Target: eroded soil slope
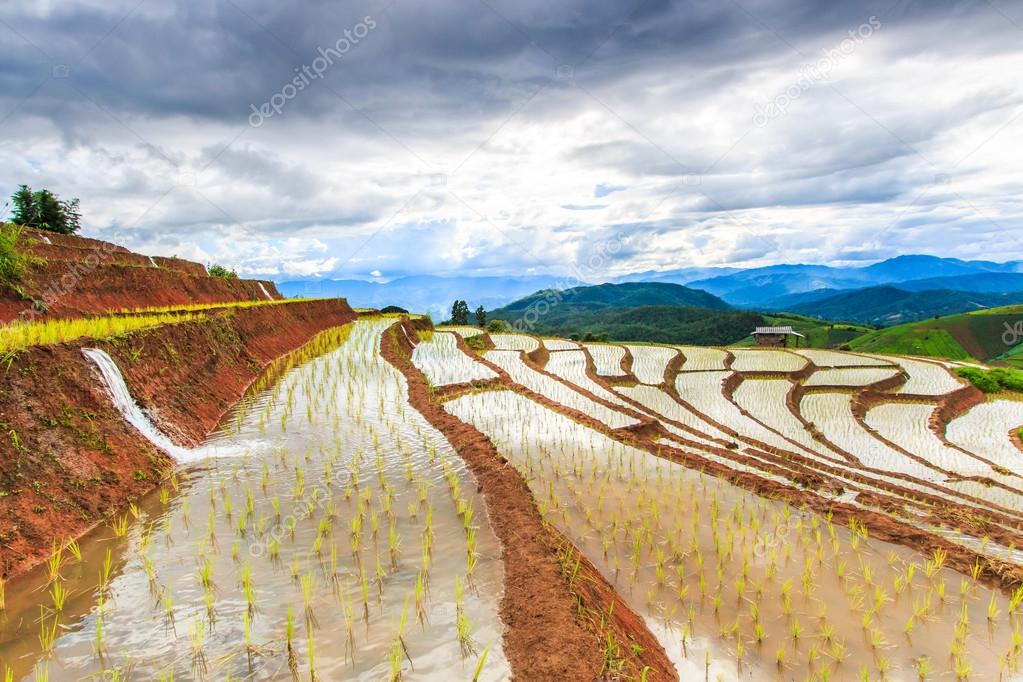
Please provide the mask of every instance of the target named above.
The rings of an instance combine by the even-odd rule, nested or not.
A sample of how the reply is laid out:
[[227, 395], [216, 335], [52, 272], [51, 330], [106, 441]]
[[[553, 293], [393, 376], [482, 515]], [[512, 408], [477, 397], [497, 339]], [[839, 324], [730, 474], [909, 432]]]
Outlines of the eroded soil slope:
[[173, 463], [147, 441], [115, 410], [92, 364], [82, 354], [81, 347], [95, 346], [113, 356], [138, 402], [151, 412], [160, 427], [181, 445], [195, 445], [209, 433], [270, 361], [303, 345], [318, 331], [353, 320], [356, 316], [343, 300], [289, 303], [221, 311], [202, 319], [146, 330], [112, 340], [33, 348], [11, 357], [1, 368], [4, 389], [0, 394], [0, 571], [5, 578], [21, 572], [49, 555], [52, 541], [74, 537], [152, 488]]

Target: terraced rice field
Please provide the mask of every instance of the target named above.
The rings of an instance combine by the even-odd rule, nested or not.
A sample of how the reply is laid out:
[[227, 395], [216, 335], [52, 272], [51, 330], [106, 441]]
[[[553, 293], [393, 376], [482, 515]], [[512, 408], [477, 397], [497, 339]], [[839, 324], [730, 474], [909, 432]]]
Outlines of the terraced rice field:
[[626, 351], [624, 347], [604, 344], [586, 344], [585, 348], [594, 362], [596, 373], [601, 376], [608, 377], [614, 377], [625, 376], [625, 372], [621, 366], [622, 361], [625, 357]]
[[579, 348], [579, 344], [572, 341], [557, 339], [543, 339], [542, 342], [545, 348], [552, 351], [560, 351], [571, 350]]
[[665, 381], [665, 375], [669, 362], [680, 353], [677, 349], [654, 346], [644, 346], [630, 345], [626, 347], [632, 357], [632, 373], [639, 382], [650, 385], [659, 385]]
[[794, 349], [793, 352], [808, 358], [817, 366], [822, 368], [833, 367], [854, 367], [884, 365], [893, 365], [892, 361], [876, 356], [868, 356], [851, 353], [834, 351], [825, 349]]
[[730, 353], [722, 349], [690, 346], [684, 346], [679, 348], [685, 359], [682, 369], [683, 372], [696, 371], [721, 370], [727, 369], [727, 364], [730, 360]]
[[[633, 448], [515, 392], [468, 394], [446, 404], [448, 410], [485, 432], [525, 475], [549, 520], [574, 540], [655, 630], [681, 676], [717, 675], [719, 679], [822, 679], [1011, 678], [1019, 657], [1015, 620], [1003, 617], [1013, 606], [1012, 592], [978, 587], [985, 560], [1018, 560], [1006, 538], [1017, 537], [1022, 509], [1017, 492], [1023, 455], [1008, 438], [1009, 429], [1023, 424], [1023, 402], [990, 401], [953, 419], [942, 433], [932, 421], [937, 406], [964, 386], [937, 364], [906, 358], [885, 359], [834, 352], [735, 351], [682, 349], [685, 360], [677, 377], [664, 376], [673, 352], [629, 345], [635, 385], [613, 386], [585, 373], [584, 357], [552, 352], [547, 369], [565, 382], [607, 399], [607, 388], [627, 401], [631, 409], [656, 420], [667, 435], [653, 438], [646, 448]], [[673, 452], [698, 454], [727, 470], [798, 488], [805, 471], [834, 481], [838, 489], [817, 491], [816, 496], [853, 512], [852, 520], [836, 530], [824, 514], [802, 510], [800, 528], [816, 528], [795, 545], [768, 539], [766, 553], [803, 551], [772, 594], [783, 593], [782, 605], [765, 624], [756, 589], [756, 556], [743, 556], [743, 525], [735, 515], [777, 520], [794, 508], [730, 486], [722, 478], [704, 479], [691, 467], [669, 462]], [[697, 485], [710, 489], [715, 510], [729, 499], [733, 515], [717, 512], [737, 538], [733, 569], [719, 563], [715, 579], [701, 578], [704, 552], [711, 553], [722, 537], [720, 527], [707, 535], [695, 524], [690, 537], [683, 530]], [[855, 520], [856, 509], [904, 523], [904, 534], [911, 537], [922, 513], [934, 541], [923, 549], [912, 542], [872, 542], [868, 527]], [[948, 505], [991, 513], [1002, 543], [938, 520]], [[857, 391], [902, 373], [906, 381], [893, 391], [919, 397], [917, 402], [883, 401], [859, 415], [854, 407]], [[838, 648], [829, 655], [819, 635], [810, 636], [783, 596], [801, 582], [813, 597], [814, 622]], [[936, 615], [930, 611], [953, 586], [966, 593], [982, 590]], [[833, 557], [815, 571], [814, 546], [826, 527]], [[959, 573], [946, 566], [948, 550], [974, 560], [959, 561]], [[965, 624], [979, 620], [999, 624], [983, 635]], [[731, 582], [738, 609], [720, 596]], [[533, 389], [556, 402], [552, 388], [533, 384]], [[977, 429], [980, 421], [1001, 416], [995, 428]], [[808, 361], [815, 364], [806, 377], [779, 376], [804, 371]], [[670, 525], [660, 514], [678, 514]], [[966, 443], [995, 456], [971, 452]], [[779, 460], [763, 446], [785, 453]], [[667, 380], [672, 392], [656, 387]], [[894, 512], [901, 499], [907, 511]]]
[[922, 360], [917, 360], [896, 356], [891, 359], [904, 370], [909, 378], [906, 384], [901, 388], [899, 392], [913, 395], [938, 396], [950, 393], [962, 387], [963, 383], [940, 364]]
[[610, 428], [620, 428], [636, 424], [637, 420], [609, 407], [597, 402], [556, 379], [532, 368], [525, 363], [518, 351], [493, 350], [486, 354], [487, 359], [508, 373], [515, 382], [570, 409], [577, 410], [596, 419]]
[[500, 553], [472, 479], [444, 437], [407, 405], [404, 378], [378, 355], [380, 336], [393, 320], [360, 321], [321, 340], [323, 354], [289, 372], [276, 386], [249, 398], [214, 441], [231, 443], [239, 456], [202, 462], [186, 469], [150, 497], [58, 556], [54, 568], [35, 574], [18, 592], [8, 593], [0, 637], [0, 658], [17, 679], [113, 679], [290, 679], [293, 672], [298, 678], [379, 680], [413, 674], [439, 679], [449, 675], [471, 680], [484, 650], [488, 650], [480, 679], [505, 680], [509, 668], [502, 652], [497, 604], [502, 588]]
[[531, 352], [540, 348], [540, 342], [537, 338], [525, 335], [509, 334], [491, 334], [490, 337], [498, 350], [506, 350]]
[[993, 634], [981, 629], [957, 635], [957, 623], [983, 621], [988, 604], [1008, 609], [1007, 597], [964, 580], [964, 598], [937, 595], [960, 589], [960, 576], [942, 566], [941, 556], [929, 558], [887, 543], [869, 541], [869, 531], [853, 532], [834, 526], [826, 517], [800, 512], [607, 438], [512, 392], [491, 392], [461, 397], [447, 404], [448, 411], [481, 429], [529, 480], [543, 515], [578, 544], [654, 631], [683, 679], [794, 679], [819, 675], [914, 674], [922, 657], [939, 669], [948, 658], [947, 647], [959, 640], [976, 658], [960, 658], [959, 668], [996, 670], [993, 660], [1011, 649], [1011, 628], [1004, 623]]
[[734, 360], [731, 366], [732, 371], [749, 372], [774, 372], [787, 373], [799, 371], [808, 363], [805, 357], [783, 350], [751, 349], [737, 349], [733, 351]]
[[[498, 468], [519, 477], [538, 516], [588, 560], [662, 649], [671, 667], [634, 675], [648, 679], [761, 680], [1022, 680], [1023, 628], [1023, 453], [1013, 436], [1023, 425], [1023, 401], [975, 393], [940, 364], [912, 358], [857, 355], [835, 351], [677, 348], [644, 345], [584, 344], [512, 334], [491, 334], [494, 350], [472, 351], [456, 343], [465, 330], [417, 331], [411, 322], [380, 318], [335, 331], [310, 358], [243, 404], [219, 438], [241, 454], [194, 466], [111, 528], [81, 543], [82, 560], [64, 557], [8, 599], [0, 653], [18, 678], [30, 679], [41, 670], [60, 680], [127, 672], [146, 677], [278, 679], [508, 679], [516, 665], [503, 646], [518, 624], [498, 609], [507, 566], [518, 560], [493, 533], [483, 498], [490, 479], [471, 477], [450, 442], [492, 445]], [[592, 638], [605, 660], [601, 679], [624, 679], [627, 644], [605, 633]], [[429, 403], [448, 421], [428, 421], [408, 403], [411, 377], [430, 386]], [[387, 339], [409, 344], [412, 367], [404, 376], [379, 354]], [[562, 587], [576, 595], [579, 561], [560, 554]], [[54, 605], [64, 588], [75, 597], [69, 607]], [[587, 622], [600, 628], [610, 620], [606, 611]], [[275, 531], [289, 513], [295, 520], [282, 535]]]
[[899, 370], [895, 368], [867, 367], [840, 367], [836, 368], [817, 370], [804, 384], [808, 386], [827, 386], [862, 387], [889, 379], [899, 374]]
[[435, 386], [442, 386], [497, 378], [497, 373], [481, 364], [474, 362], [458, 348], [455, 334], [447, 332], [432, 332], [425, 335], [415, 348], [412, 359], [417, 368], [423, 372], [429, 382]]
[[479, 327], [467, 326], [444, 326], [438, 328], [437, 331], [449, 332], [457, 334], [463, 338], [467, 338], [480, 335], [486, 332]]

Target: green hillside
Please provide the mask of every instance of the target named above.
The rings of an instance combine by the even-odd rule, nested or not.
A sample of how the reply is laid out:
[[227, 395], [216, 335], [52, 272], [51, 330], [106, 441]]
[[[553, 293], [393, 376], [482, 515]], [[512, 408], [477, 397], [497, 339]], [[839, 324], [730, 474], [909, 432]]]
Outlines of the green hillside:
[[837, 347], [870, 331], [868, 327], [854, 324], [832, 323], [809, 317], [785, 313], [766, 315], [751, 311], [733, 310], [721, 299], [705, 292], [670, 283], [639, 282], [575, 288], [561, 292], [550, 290], [540, 291], [488, 313], [488, 318], [506, 321], [514, 328], [533, 333], [597, 340], [704, 345], [749, 345], [753, 342], [750, 334], [756, 326], [786, 325], [805, 335], [808, 346], [824, 348]]
[[850, 345], [854, 350], [866, 352], [911, 354], [963, 360], [1000, 361], [1023, 366], [1023, 305], [1000, 307], [900, 325], [872, 332], [852, 341]]
[[[749, 312], [674, 306], [641, 306], [632, 308], [567, 309], [563, 308], [552, 310], [548, 315], [537, 318], [531, 326], [517, 328], [545, 336], [559, 336], [586, 340], [647, 342], [652, 343], [708, 345], [727, 345], [748, 334], [751, 329], [765, 323], [761, 315]], [[509, 317], [501, 315], [499, 310], [489, 316], [514, 323]]]
[[956, 291], [949, 290], [906, 291], [893, 286], [879, 286], [842, 293], [823, 299], [795, 305], [785, 309], [791, 312], [826, 319], [838, 319], [878, 326], [888, 326], [987, 309], [997, 306], [1019, 303], [1023, 298], [1023, 292], [1009, 293]]
[[714, 310], [726, 310], [731, 308], [724, 300], [706, 292], [671, 283], [635, 282], [637, 283], [610, 284], [576, 287], [562, 291], [552, 290], [542, 290], [517, 300], [501, 308], [492, 311], [491, 316], [510, 321], [531, 312], [543, 316], [550, 314], [562, 314], [566, 311], [593, 310], [608, 308], [630, 308], [644, 306], [663, 306], [696, 307]]

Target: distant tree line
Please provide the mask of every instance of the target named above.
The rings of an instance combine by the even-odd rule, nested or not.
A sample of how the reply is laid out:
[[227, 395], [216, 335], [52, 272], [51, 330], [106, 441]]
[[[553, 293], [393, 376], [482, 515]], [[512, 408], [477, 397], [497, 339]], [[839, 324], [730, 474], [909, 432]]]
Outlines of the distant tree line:
[[487, 313], [481, 304], [471, 315], [468, 303], [464, 300], [455, 300], [452, 307], [450, 320], [447, 322], [452, 325], [463, 326], [470, 326], [470, 316], [473, 318], [474, 326], [494, 332], [501, 332], [508, 330], [508, 325], [500, 320], [491, 320], [488, 326]]

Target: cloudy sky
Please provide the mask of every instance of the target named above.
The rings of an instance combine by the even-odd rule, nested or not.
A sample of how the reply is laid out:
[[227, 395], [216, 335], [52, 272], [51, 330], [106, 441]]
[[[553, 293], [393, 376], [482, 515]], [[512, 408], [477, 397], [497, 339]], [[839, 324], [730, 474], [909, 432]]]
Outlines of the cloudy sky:
[[40, 0], [0, 4], [0, 191], [9, 195], [20, 182], [81, 198], [87, 233], [145, 252], [222, 263], [280, 280], [311, 276], [384, 278], [407, 274], [581, 274], [593, 281], [642, 270], [790, 262], [862, 264], [906, 252], [1002, 260], [1023, 256], [1023, 3], [1006, 0], [857, 2], [793, 0], [405, 0], [284, 3], [273, 0]]

